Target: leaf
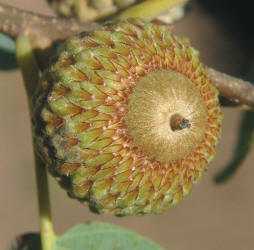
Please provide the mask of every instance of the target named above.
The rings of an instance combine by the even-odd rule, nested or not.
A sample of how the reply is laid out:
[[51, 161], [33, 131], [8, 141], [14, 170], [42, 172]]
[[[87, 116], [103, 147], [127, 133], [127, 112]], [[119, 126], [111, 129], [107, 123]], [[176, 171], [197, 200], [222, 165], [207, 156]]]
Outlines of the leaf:
[[18, 68], [18, 65], [16, 60], [15, 51], [15, 42], [4, 34], [0, 33], [0, 59], [1, 57], [0, 64], [0, 70], [9, 70]]
[[[238, 136], [237, 145], [236, 145], [234, 157], [229, 165], [214, 177], [215, 183], [222, 183], [226, 181], [232, 176], [234, 175], [247, 155], [250, 150], [254, 145], [254, 112], [252, 111], [244, 111], [241, 120], [241, 124], [239, 129]], [[249, 79], [252, 83], [254, 80], [254, 58], [252, 58], [252, 61], [251, 66], [249, 72]]]
[[92, 222], [90, 223], [86, 223], [75, 226], [62, 236], [56, 240], [56, 250], [120, 250], [162, 250], [164, 249], [152, 241], [129, 230], [114, 225], [101, 223], [96, 223]]
[[41, 246], [40, 235], [39, 233], [26, 233], [28, 234], [24, 234], [17, 237], [16, 238], [11, 244], [8, 249], [9, 250], [41, 250]]
[[243, 114], [240, 129], [239, 129], [237, 145], [235, 149], [235, 153], [231, 163], [219, 173], [215, 176], [215, 182], [217, 183], [221, 183], [227, 180], [235, 173], [242, 163], [253, 145], [254, 139], [254, 112], [252, 111], [245, 111]]

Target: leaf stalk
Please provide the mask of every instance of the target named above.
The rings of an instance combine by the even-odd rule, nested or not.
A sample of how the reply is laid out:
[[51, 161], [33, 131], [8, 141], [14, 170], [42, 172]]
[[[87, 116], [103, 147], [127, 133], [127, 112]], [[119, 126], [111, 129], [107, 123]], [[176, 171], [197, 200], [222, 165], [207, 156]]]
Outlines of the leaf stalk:
[[[42, 250], [54, 250], [55, 235], [52, 220], [50, 208], [50, 203], [48, 185], [47, 172], [46, 168], [36, 153], [35, 154], [35, 166], [37, 189], [37, 193], [39, 209], [40, 232], [41, 238]], [[39, 70], [33, 52], [29, 39], [25, 36], [19, 36], [16, 41], [16, 55], [19, 66], [21, 70], [28, 99], [30, 112], [31, 114], [31, 98], [34, 92], [39, 80]]]

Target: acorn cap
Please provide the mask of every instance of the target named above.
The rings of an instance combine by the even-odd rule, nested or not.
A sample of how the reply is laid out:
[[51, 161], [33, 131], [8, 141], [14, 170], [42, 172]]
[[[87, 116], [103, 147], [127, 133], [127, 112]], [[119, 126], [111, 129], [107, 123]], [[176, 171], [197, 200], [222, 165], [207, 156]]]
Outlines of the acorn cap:
[[215, 149], [221, 129], [222, 114], [218, 100], [218, 92], [211, 82], [203, 65], [199, 63], [199, 53], [185, 40], [175, 37], [166, 26], [145, 23], [136, 19], [106, 25], [101, 29], [88, 33], [84, 33], [71, 39], [66, 42], [42, 79], [41, 84], [33, 100], [33, 123], [37, 150], [53, 175], [67, 191], [70, 196], [88, 204], [93, 211], [100, 213], [108, 213], [121, 216], [126, 215], [154, 213], [161, 213], [171, 206], [175, 206], [182, 198], [190, 192], [193, 183], [197, 183], [207, 169], [207, 165], [215, 155]]
[[95, 20], [107, 16], [116, 12], [133, 4], [143, 0], [48, 0], [49, 3], [54, 9], [58, 14], [64, 17], [74, 17], [81, 22], [86, 22]]

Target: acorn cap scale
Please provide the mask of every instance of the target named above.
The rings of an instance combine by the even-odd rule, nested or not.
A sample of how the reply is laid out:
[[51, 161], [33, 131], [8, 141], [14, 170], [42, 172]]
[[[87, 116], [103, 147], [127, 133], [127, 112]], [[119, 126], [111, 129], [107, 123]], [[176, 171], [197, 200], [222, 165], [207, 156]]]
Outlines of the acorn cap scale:
[[96, 213], [108, 213], [121, 216], [126, 215], [154, 213], [161, 213], [169, 207], [177, 204], [191, 189], [193, 183], [197, 183], [207, 169], [207, 165], [215, 155], [215, 148], [220, 134], [223, 115], [219, 107], [218, 92], [211, 82], [203, 65], [199, 63], [199, 53], [184, 40], [174, 36], [166, 26], [143, 22], [136, 19], [106, 25], [99, 30], [77, 36], [66, 42], [43, 77], [33, 101], [33, 123], [37, 151], [48, 166], [50, 172], [67, 191], [70, 196], [86, 204]]
[[86, 22], [101, 18], [109, 15], [114, 13], [135, 3], [141, 2], [143, 0], [48, 0], [48, 2], [54, 9], [58, 14], [64, 17], [74, 17], [81, 22]]

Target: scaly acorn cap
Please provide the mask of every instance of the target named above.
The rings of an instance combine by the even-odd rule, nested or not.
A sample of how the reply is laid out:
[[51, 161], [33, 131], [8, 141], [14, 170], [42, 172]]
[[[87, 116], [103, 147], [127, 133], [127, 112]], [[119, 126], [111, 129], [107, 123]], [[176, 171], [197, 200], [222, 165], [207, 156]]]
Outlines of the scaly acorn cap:
[[106, 16], [114, 13], [136, 2], [140, 2], [143, 0], [48, 0], [49, 3], [54, 9], [58, 14], [64, 17], [74, 17], [81, 22], [86, 22], [95, 20]]
[[190, 192], [193, 183], [197, 183], [207, 169], [207, 165], [215, 155], [215, 149], [221, 129], [222, 113], [219, 106], [217, 89], [213, 86], [203, 65], [199, 63], [199, 53], [184, 40], [174, 36], [167, 27], [144, 22], [136, 19], [106, 25], [101, 29], [88, 33], [84, 33], [69, 40], [65, 43], [52, 64], [44, 75], [39, 88], [33, 100], [33, 120], [35, 139], [38, 152], [47, 165], [51, 173], [67, 191], [70, 196], [88, 204], [93, 211], [100, 213], [108, 213], [121, 216], [138, 214], [161, 213], [171, 206], [175, 206], [182, 198]]

